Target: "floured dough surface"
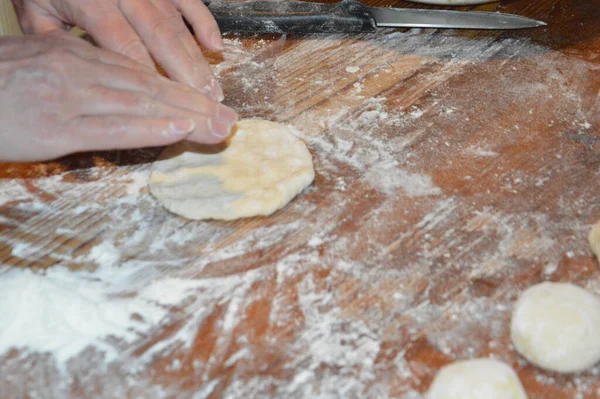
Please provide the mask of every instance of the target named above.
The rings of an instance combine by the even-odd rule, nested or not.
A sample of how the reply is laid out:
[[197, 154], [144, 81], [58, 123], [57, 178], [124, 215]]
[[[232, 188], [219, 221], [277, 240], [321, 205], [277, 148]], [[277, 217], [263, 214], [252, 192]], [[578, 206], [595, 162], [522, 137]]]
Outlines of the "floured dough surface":
[[262, 120], [242, 120], [237, 123], [237, 128], [232, 135], [223, 145], [205, 146], [183, 141], [168, 147], [154, 164], [150, 180], [150, 191], [166, 208], [175, 213], [191, 219], [221, 219], [226, 220], [263, 215], [269, 215], [288, 204], [294, 197], [314, 180], [314, 172], [312, 158], [305, 144], [293, 134], [292, 130], [284, 125]]
[[517, 375], [509, 365], [494, 359], [481, 358], [455, 362], [441, 369], [435, 378], [427, 394], [427, 399], [527, 399], [527, 396]]
[[582, 371], [592, 366], [600, 360], [600, 298], [580, 287], [567, 283], [551, 283], [547, 282], [530, 287], [521, 296], [514, 307], [511, 325], [511, 338], [518, 352], [529, 361], [538, 366], [549, 370], [566, 373]]
[[593, 226], [593, 227], [589, 234], [588, 239], [592, 250], [598, 259], [600, 260], [600, 221]]

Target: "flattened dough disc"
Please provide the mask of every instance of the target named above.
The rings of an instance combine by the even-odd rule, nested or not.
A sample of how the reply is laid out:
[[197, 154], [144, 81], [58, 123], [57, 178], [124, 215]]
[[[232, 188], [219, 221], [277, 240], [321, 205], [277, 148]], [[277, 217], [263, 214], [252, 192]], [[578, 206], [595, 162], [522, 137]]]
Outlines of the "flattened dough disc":
[[227, 220], [262, 215], [269, 215], [283, 207], [314, 180], [314, 172], [312, 158], [304, 143], [293, 134], [291, 129], [282, 124], [261, 120], [244, 120], [237, 123], [237, 128], [232, 135], [224, 144], [215, 146], [206, 146], [184, 141], [168, 147], [154, 164], [150, 180], [150, 191], [166, 208], [175, 213], [191, 219], [220, 219]]

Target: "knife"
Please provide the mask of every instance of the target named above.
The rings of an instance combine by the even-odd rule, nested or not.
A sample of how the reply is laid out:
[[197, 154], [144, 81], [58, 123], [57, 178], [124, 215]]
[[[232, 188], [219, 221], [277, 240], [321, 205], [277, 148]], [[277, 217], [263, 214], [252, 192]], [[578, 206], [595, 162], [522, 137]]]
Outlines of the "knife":
[[547, 25], [543, 22], [515, 15], [490, 12], [469, 12], [437, 10], [367, 7], [355, 0], [345, 0], [332, 4], [301, 1], [269, 1], [231, 2], [203, 0], [214, 16], [222, 32], [269, 33], [293, 33], [297, 34], [320, 33], [349, 33], [374, 32], [380, 27], [452, 28], [457, 29], [517, 29], [537, 27]]

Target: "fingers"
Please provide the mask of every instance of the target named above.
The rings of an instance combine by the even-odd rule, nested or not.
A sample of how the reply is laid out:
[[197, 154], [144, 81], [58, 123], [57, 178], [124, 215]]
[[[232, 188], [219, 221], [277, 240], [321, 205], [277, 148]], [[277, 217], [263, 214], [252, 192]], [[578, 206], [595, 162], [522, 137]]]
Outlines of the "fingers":
[[99, 62], [106, 65], [122, 67], [130, 70], [153, 74], [157, 74], [153, 62], [150, 68], [147, 64], [143, 64], [135, 61], [130, 57], [110, 51], [105, 51], [97, 48], [79, 38], [73, 38], [78, 41], [79, 41], [81, 45], [76, 45], [71, 47], [73, 51], [85, 60]]
[[100, 45], [117, 53], [128, 57], [136, 62], [154, 70], [155, 68], [154, 63], [146, 47], [139, 36], [116, 6], [107, 5], [105, 12], [86, 15], [86, 23], [82, 27], [90, 34], [91, 34]]
[[[80, 151], [126, 149], [159, 146], [167, 145], [185, 139], [194, 141], [194, 133], [197, 129], [193, 120], [185, 119], [161, 118], [145, 118], [133, 116], [115, 115], [111, 116], [82, 116], [70, 122], [74, 138], [71, 144], [71, 151], [76, 152]], [[201, 143], [212, 144], [222, 141], [222, 139], [201, 141]]]
[[231, 129], [237, 120], [237, 114], [232, 110], [224, 105], [213, 101], [205, 97], [203, 107], [192, 110], [171, 105], [143, 93], [99, 87], [95, 87], [84, 100], [80, 112], [85, 115], [96, 116], [124, 115], [136, 117], [149, 118], [189, 119], [194, 121], [195, 127], [190, 136], [193, 141], [204, 143], [211, 143], [220, 142], [228, 136]]
[[23, 33], [28, 34], [44, 33], [56, 30], [66, 30], [69, 26], [55, 16], [47, 12], [34, 3], [28, 2], [26, 3], [22, 0], [13, 0], [13, 4]]
[[118, 115], [114, 116], [81, 116], [70, 122], [73, 133], [72, 151], [106, 150], [136, 148], [166, 145], [182, 140], [196, 127], [194, 121], [189, 119], [163, 118], [143, 118], [134, 116]]
[[224, 139], [233, 125], [237, 120], [237, 115], [233, 110], [219, 103], [210, 104], [205, 108], [198, 109], [199, 112], [170, 105], [142, 93], [104, 88], [96, 88], [84, 104], [81, 113], [91, 115], [107, 115], [116, 114], [150, 118], [185, 118], [194, 120], [196, 126], [194, 139], [205, 142]]
[[12, 37], [8, 36], [1, 39], [2, 47], [2, 51], [0, 51], [0, 60], [4, 61], [5, 60], [11, 61], [16, 59], [29, 57], [38, 54], [42, 48], [42, 43], [36, 43], [35, 40], [27, 36], [21, 37], [16, 36]]
[[208, 116], [214, 115], [217, 108], [218, 102], [205, 95], [193, 90], [186, 86], [163, 77], [157, 74], [143, 73], [118, 66], [108, 65], [104, 65], [94, 69], [94, 76], [98, 83], [109, 88], [143, 93], [151, 97], [180, 108], [202, 113]]
[[216, 51], [221, 51], [224, 45], [219, 28], [214, 18], [211, 13], [201, 0], [172, 0], [176, 7], [192, 26], [197, 37], [203, 45], [209, 49]]
[[181, 14], [174, 6], [171, 0], [152, 0], [158, 9], [163, 14], [165, 18], [172, 18], [174, 22], [174, 26], [180, 33], [178, 37], [181, 43], [187, 51], [193, 62], [196, 68], [200, 67], [198, 70], [201, 74], [208, 73], [208, 80], [202, 79], [204, 83], [203, 92], [207, 91], [215, 100], [220, 101], [224, 99], [222, 89], [212, 74], [210, 67], [203, 54], [199, 46], [183, 21]]
[[0, 60], [14, 60], [20, 58], [25, 58], [48, 53], [54, 51], [64, 51], [65, 49], [85, 60], [109, 65], [122, 67], [134, 71], [156, 74], [156, 70], [134, 61], [128, 57], [109, 51], [99, 49], [82, 39], [69, 34], [65, 32], [56, 30], [42, 35], [29, 35], [21, 37], [10, 37], [2, 38], [2, 50], [0, 53]]
[[192, 59], [202, 59], [203, 56], [198, 45], [195, 41], [192, 35], [188, 31], [182, 19], [181, 15], [173, 5], [170, 0], [152, 0], [153, 3], [162, 14], [164, 18], [172, 19], [174, 28], [181, 33], [177, 35], [177, 37]]
[[188, 85], [198, 90], [208, 89], [214, 99], [220, 101], [223, 97], [222, 91], [213, 75], [207, 62], [202, 55], [198, 46], [191, 46], [189, 40], [193, 40], [190, 34], [178, 13], [160, 9], [159, 6], [165, 8], [165, 4], [159, 0], [153, 2], [138, 0], [121, 1], [121, 9], [129, 22], [139, 34], [145, 44], [156, 59], [173, 79]]

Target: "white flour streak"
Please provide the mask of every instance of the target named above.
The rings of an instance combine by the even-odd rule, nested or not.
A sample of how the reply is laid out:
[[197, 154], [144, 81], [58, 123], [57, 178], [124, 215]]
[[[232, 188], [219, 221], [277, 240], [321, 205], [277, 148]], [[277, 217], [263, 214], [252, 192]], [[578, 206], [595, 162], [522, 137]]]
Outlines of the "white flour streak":
[[105, 241], [91, 249], [88, 260], [92, 261], [101, 266], [114, 267], [118, 265], [120, 258], [120, 252], [111, 242]]
[[149, 175], [148, 171], [142, 172], [135, 172], [130, 174], [131, 182], [126, 187], [126, 193], [129, 195], [136, 195], [140, 193], [140, 190], [146, 187]]
[[483, 157], [495, 157], [499, 155], [497, 152], [475, 147], [470, 147], [466, 149], [467, 152], [476, 156]]
[[[153, 347], [140, 361], [150, 361], [154, 355], [180, 342], [187, 344], [199, 324], [217, 302], [230, 296], [240, 286], [247, 286], [253, 279], [234, 276], [230, 278], [201, 280], [172, 278], [165, 278], [151, 282], [134, 294], [139, 285], [136, 276], [144, 266], [127, 264], [117, 268], [104, 266], [93, 272], [79, 271], [74, 272], [62, 267], [55, 267], [41, 274], [25, 269], [4, 269], [0, 277], [0, 312], [3, 316], [0, 320], [0, 355], [13, 348], [24, 350], [23, 354], [35, 352], [52, 354], [60, 370], [65, 371], [67, 362], [84, 350], [91, 347], [103, 353], [107, 362], [119, 359], [122, 343], [132, 344], [144, 339], [163, 322], [168, 322], [169, 308], [190, 299], [197, 301], [193, 306], [196, 310], [189, 327], [183, 327], [179, 333]], [[231, 329], [235, 322], [236, 308], [232, 308], [229, 316], [224, 323], [224, 329]], [[237, 297], [242, 298], [246, 288]]]
[[12, 253], [11, 251], [12, 256], [22, 258], [27, 258], [33, 254], [35, 253], [35, 249], [28, 243], [20, 242], [22, 243], [17, 243], [12, 246]]
[[[304, 353], [297, 362], [303, 362], [306, 358], [310, 359], [309, 369], [316, 370], [320, 365], [339, 366], [346, 372], [353, 373], [358, 370], [361, 380], [373, 377], [371, 370], [376, 356], [379, 350], [379, 343], [375, 333], [371, 331], [361, 322], [343, 320], [341, 309], [336, 307], [331, 294], [326, 292], [321, 293], [315, 286], [311, 278], [307, 277], [298, 287], [299, 291], [299, 300], [307, 328], [298, 342], [298, 350]], [[329, 332], [339, 330], [338, 334], [332, 336]]]
[[[178, 344], [190, 344], [199, 326], [219, 302], [231, 302], [230, 310], [223, 323], [224, 328], [231, 329], [236, 325], [239, 311], [244, 305], [244, 297], [251, 283], [261, 276], [260, 271], [220, 278], [197, 279], [175, 275], [201, 271], [208, 264], [240, 256], [251, 250], [264, 249], [276, 244], [301, 227], [299, 221], [256, 229], [249, 235], [217, 248], [212, 245], [230, 230], [226, 227], [214, 227], [206, 223], [188, 223], [180, 218], [170, 218], [157, 226], [154, 221], [157, 213], [162, 215], [166, 213], [150, 195], [142, 193], [149, 166], [121, 167], [112, 174], [101, 168], [91, 168], [86, 174], [99, 177], [87, 183], [62, 183], [62, 176], [32, 180], [34, 186], [63, 197], [46, 204], [20, 187], [18, 181], [0, 180], [0, 191], [15, 195], [8, 200], [26, 200], [27, 208], [17, 207], [33, 212], [49, 210], [62, 216], [62, 226], [55, 229], [55, 233], [82, 240], [94, 239], [96, 243], [85, 253], [55, 252], [45, 239], [31, 239], [40, 233], [38, 215], [19, 222], [16, 231], [26, 235], [0, 235], [0, 242], [10, 245], [14, 257], [31, 263], [48, 256], [56, 260], [57, 264], [43, 273], [0, 265], [0, 351], [0, 358], [12, 349], [19, 349], [22, 356], [37, 352], [51, 355], [60, 371], [66, 373], [68, 362], [90, 348], [102, 353], [107, 363], [123, 359], [122, 347], [150, 339], [149, 333], [160, 331], [161, 324], [170, 322], [169, 307], [186, 305], [193, 309], [193, 317], [174, 334], [145, 352], [139, 361], [147, 362]], [[202, 256], [190, 255], [181, 252], [191, 241], [208, 247]], [[124, 193], [124, 197], [107, 197], [95, 194], [99, 189]], [[164, 270], [172, 268], [173, 273], [165, 275]], [[135, 259], [130, 259], [130, 253], [138, 254]], [[68, 265], [78, 270], [70, 270], [62, 265]], [[99, 219], [104, 223], [93, 223]]]
[[410, 173], [397, 168], [396, 163], [384, 163], [375, 165], [365, 175], [366, 180], [372, 182], [381, 191], [391, 195], [398, 193], [399, 187], [405, 195], [414, 197], [440, 194], [441, 190], [433, 184], [429, 176], [418, 173]]
[[[118, 272], [110, 272], [110, 279], [105, 279], [101, 274], [82, 272], [75, 273], [63, 268], [55, 267], [42, 276], [26, 269], [4, 270], [0, 277], [0, 355], [12, 348], [33, 352], [49, 353], [54, 356], [58, 366], [64, 370], [67, 361], [85, 349], [92, 345], [104, 352], [107, 361], [114, 361], [118, 356], [120, 349], [104, 340], [111, 336], [130, 343], [150, 330], [167, 314], [165, 310], [141, 300], [113, 296], [112, 281]], [[133, 314], [143, 315], [143, 321], [132, 318]]]
[[2, 190], [0, 193], [0, 206], [4, 204], [9, 202], [16, 201], [25, 200], [33, 198], [32, 194], [29, 193], [24, 185], [20, 181], [16, 180], [2, 180]]
[[[554, 127], [553, 134], [594, 129], [594, 103], [584, 104], [575, 69], [589, 71], [589, 65], [521, 39], [472, 38], [384, 31], [355, 40], [348, 34], [289, 41], [225, 39], [224, 60], [213, 67], [224, 84], [228, 103], [244, 117], [267, 118], [297, 127], [315, 159], [316, 183], [280, 213], [265, 221], [249, 220], [241, 224], [188, 221], [167, 213], [144, 189], [150, 164], [118, 166], [108, 163], [48, 178], [0, 179], [0, 221], [7, 229], [0, 239], [8, 260], [0, 271], [0, 371], [20, 387], [48, 372], [42, 367], [31, 371], [38, 352], [46, 354], [62, 372], [86, 377], [95, 372], [97, 379], [77, 380], [83, 387], [118, 384], [126, 374], [128, 387], [138, 385], [137, 372], [148, 372], [157, 388], [151, 395], [122, 387], [118, 397], [186, 396], [323, 398], [382, 397], [420, 398], [431, 365], [413, 356], [434, 351], [458, 358], [494, 348], [502, 357], [512, 356], [500, 340], [515, 288], [504, 286], [531, 264], [531, 272], [555, 278], [568, 267], [557, 248], [569, 247], [569, 263], [590, 255], [585, 243], [572, 241], [590, 228], [572, 215], [594, 200], [561, 193], [558, 206], [562, 222], [552, 222], [541, 210], [552, 202], [542, 194], [554, 177], [558, 155], [566, 160], [565, 167], [578, 169], [568, 146], [549, 150], [547, 165], [535, 177], [504, 170], [498, 158], [515, 143], [536, 135], [535, 122]], [[532, 203], [530, 198], [507, 210], [499, 209], [529, 184], [537, 187], [545, 202]], [[499, 198], [471, 186], [477, 178], [491, 190], [507, 190]], [[522, 120], [511, 120], [512, 114], [504, 105], [526, 110]], [[50, 267], [43, 274], [7, 265]], [[590, 378], [582, 375], [573, 385], [583, 393]], [[40, 392], [39, 396], [66, 397], [69, 391]], [[472, 334], [476, 331], [487, 331], [493, 342]], [[111, 378], [96, 369], [115, 367]], [[554, 116], [549, 122], [534, 119], [543, 114]], [[200, 391], [181, 392], [182, 383]], [[344, 71], [348, 64], [360, 68], [352, 73]], [[510, 120], [506, 127], [492, 122], [496, 120]], [[181, 372], [181, 378], [159, 377]]]

